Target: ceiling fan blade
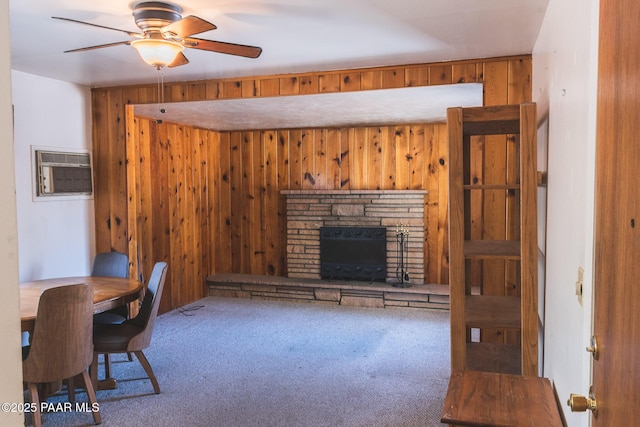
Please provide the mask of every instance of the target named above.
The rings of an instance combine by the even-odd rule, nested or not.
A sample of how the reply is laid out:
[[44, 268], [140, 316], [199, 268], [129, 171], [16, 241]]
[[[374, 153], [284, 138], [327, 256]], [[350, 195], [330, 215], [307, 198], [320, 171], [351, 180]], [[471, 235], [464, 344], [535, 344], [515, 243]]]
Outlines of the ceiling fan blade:
[[170, 68], [188, 64], [190, 62], [189, 61], [183, 53], [179, 53], [176, 57], [174, 61], [170, 64], [167, 66]]
[[120, 41], [122, 42], [117, 42], [87, 47], [75, 49], [64, 51], [64, 53], [78, 52], [98, 49], [115, 46], [122, 45], [128, 45], [132, 42], [128, 41]]
[[232, 43], [207, 40], [196, 38], [187, 38], [183, 41], [186, 47], [209, 51], [251, 58], [255, 58], [259, 57], [263, 48]]
[[135, 37], [143, 37], [143, 34], [128, 31], [96, 24], [94, 24], [82, 21], [61, 17], [52, 17], [52, 19], [62, 20], [65, 21], [77, 23], [91, 26], [110, 30], [117, 31], [127, 34], [130, 36]]
[[196, 16], [188, 16], [165, 26], [161, 28], [160, 32], [166, 37], [176, 36], [180, 38], [184, 38], [196, 34], [216, 29], [215, 25]]

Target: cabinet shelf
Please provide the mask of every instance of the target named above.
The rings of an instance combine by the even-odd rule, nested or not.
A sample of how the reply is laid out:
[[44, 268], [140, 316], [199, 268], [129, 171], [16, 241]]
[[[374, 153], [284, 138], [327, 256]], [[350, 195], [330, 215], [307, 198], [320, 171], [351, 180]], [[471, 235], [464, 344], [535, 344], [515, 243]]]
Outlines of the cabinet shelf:
[[507, 344], [479, 343], [474, 342], [466, 345], [467, 364], [466, 368], [470, 370], [492, 372], [518, 375], [522, 374], [520, 363], [521, 355], [521, 351], [520, 346]]
[[521, 326], [520, 301], [520, 297], [506, 296], [470, 295], [465, 297], [465, 316], [467, 328], [491, 328], [515, 330], [520, 330]]
[[464, 242], [464, 254], [465, 258], [473, 258], [477, 259], [488, 258], [500, 258], [512, 260], [520, 260], [520, 241], [506, 240], [468, 240]]
[[[451, 365], [453, 370], [469, 369], [537, 376], [538, 372], [537, 210], [536, 199], [539, 176], [536, 169], [536, 106], [532, 102], [518, 105], [464, 108], [448, 108], [447, 113], [447, 126], [449, 134], [449, 256], [451, 340]], [[487, 330], [480, 334], [479, 342], [471, 342], [472, 329]], [[482, 144], [474, 143], [486, 135], [493, 135]], [[481, 294], [475, 295], [473, 290], [481, 287]], [[482, 184], [484, 180], [499, 184]]]
[[520, 184], [466, 184], [462, 187], [466, 190], [520, 190]]

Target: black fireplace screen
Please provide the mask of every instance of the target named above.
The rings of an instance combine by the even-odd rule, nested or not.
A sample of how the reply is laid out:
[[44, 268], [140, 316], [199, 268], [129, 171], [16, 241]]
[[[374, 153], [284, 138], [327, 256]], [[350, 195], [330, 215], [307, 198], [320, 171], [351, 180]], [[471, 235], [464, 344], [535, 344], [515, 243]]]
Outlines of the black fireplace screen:
[[363, 227], [320, 227], [320, 250], [321, 278], [328, 279], [360, 280], [367, 281], [386, 281], [386, 228], [382, 227], [367, 228]]

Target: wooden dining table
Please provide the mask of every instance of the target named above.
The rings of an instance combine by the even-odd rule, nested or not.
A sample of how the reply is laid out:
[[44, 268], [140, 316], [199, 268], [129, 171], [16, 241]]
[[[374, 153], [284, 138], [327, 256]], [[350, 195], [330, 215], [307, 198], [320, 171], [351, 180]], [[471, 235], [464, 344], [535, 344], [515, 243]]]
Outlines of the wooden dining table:
[[81, 276], [79, 277], [68, 277], [47, 279], [20, 283], [20, 302], [21, 328], [23, 332], [32, 332], [35, 324], [40, 296], [46, 289], [67, 285], [85, 283], [93, 286], [94, 314], [100, 313], [131, 302], [139, 298], [144, 284], [136, 279], [90, 276]]

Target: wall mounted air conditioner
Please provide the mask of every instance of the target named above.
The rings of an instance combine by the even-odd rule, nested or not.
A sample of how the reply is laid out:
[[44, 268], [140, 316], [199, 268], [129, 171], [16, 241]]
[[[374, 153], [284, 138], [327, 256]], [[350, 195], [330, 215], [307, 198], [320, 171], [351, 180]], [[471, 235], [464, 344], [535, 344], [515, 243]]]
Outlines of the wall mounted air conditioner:
[[91, 195], [93, 190], [91, 160], [90, 153], [86, 152], [56, 151], [34, 149], [36, 180], [36, 197], [80, 195]]

